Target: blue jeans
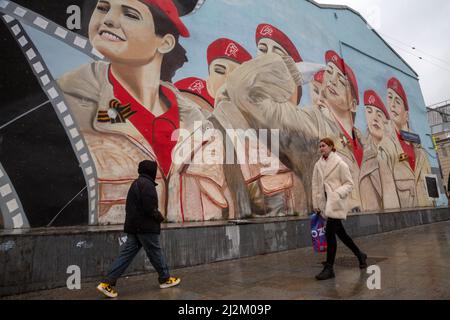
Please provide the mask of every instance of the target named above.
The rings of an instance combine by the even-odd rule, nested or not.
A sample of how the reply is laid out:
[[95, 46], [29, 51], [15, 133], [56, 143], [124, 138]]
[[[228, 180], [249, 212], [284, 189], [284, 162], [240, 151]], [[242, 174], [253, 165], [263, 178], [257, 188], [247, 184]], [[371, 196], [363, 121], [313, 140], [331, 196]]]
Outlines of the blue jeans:
[[109, 284], [115, 286], [117, 281], [129, 266], [142, 247], [143, 247], [151, 263], [159, 275], [159, 284], [166, 282], [170, 277], [169, 270], [164, 258], [160, 243], [160, 234], [146, 233], [144, 234], [127, 234], [127, 240], [124, 247], [112, 265], [104, 281]]

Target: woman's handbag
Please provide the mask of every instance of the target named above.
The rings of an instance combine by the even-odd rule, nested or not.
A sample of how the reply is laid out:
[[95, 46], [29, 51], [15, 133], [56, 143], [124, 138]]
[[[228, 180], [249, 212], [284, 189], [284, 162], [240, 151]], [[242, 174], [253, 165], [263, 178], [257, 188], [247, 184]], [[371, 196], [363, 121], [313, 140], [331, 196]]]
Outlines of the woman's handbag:
[[311, 219], [311, 232], [312, 240], [314, 251], [318, 253], [322, 253], [327, 251], [326, 226], [326, 221], [319, 213], [313, 212], [310, 219]]

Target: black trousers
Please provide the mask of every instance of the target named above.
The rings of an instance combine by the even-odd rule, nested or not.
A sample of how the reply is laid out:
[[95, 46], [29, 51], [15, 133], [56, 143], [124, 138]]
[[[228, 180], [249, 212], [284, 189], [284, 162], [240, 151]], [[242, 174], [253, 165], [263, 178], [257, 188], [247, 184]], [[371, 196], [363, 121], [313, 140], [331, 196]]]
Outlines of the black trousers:
[[359, 249], [345, 230], [341, 220], [337, 219], [328, 218], [326, 227], [327, 249], [327, 264], [334, 265], [336, 256], [337, 249], [337, 245], [336, 234], [342, 242], [357, 256], [361, 253]]

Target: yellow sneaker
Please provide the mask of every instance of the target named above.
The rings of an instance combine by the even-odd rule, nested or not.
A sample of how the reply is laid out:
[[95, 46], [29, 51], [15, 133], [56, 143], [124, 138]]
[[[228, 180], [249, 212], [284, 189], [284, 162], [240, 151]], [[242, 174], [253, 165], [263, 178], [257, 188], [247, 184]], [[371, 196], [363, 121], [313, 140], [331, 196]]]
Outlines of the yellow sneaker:
[[105, 283], [100, 283], [97, 287], [96, 289], [100, 292], [104, 294], [106, 296], [110, 298], [116, 298], [118, 295], [117, 291], [114, 290], [109, 284]]
[[163, 289], [164, 289], [176, 286], [180, 284], [181, 280], [180, 278], [174, 277], [170, 277], [167, 281], [161, 284], [160, 283], [160, 288]]

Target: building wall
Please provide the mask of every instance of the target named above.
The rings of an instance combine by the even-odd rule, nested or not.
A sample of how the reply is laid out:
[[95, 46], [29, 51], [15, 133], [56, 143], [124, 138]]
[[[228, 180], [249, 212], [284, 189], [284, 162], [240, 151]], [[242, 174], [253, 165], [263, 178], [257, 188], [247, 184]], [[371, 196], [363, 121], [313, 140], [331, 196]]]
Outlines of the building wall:
[[[424, 177], [439, 165], [432, 147], [424, 102], [416, 74], [355, 12], [339, 7], [321, 7], [312, 1], [226, 0], [206, 1], [198, 10], [180, 18], [191, 34], [176, 41], [186, 50], [187, 62], [183, 63], [182, 56], [167, 58], [175, 50], [165, 48], [153, 34], [153, 15], [143, 1], [131, 0], [141, 15], [141, 21], [114, 9], [122, 0], [113, 0], [108, 8], [93, 8], [92, 1], [44, 2], [38, 6], [25, 2], [0, 1], [0, 12], [4, 14], [1, 25], [2, 46], [9, 49], [2, 52], [2, 108], [0, 153], [2, 193], [0, 206], [4, 228], [108, 224], [123, 224], [125, 196], [131, 183], [137, 176], [137, 164], [144, 159], [157, 159], [160, 168], [157, 179], [161, 210], [170, 222], [199, 221], [297, 215], [304, 216], [312, 210], [311, 182], [313, 165], [319, 157], [316, 146], [325, 133], [335, 140], [340, 155], [347, 158], [356, 187], [350, 197], [349, 209], [368, 211], [438, 205], [443, 203], [444, 196], [437, 200], [428, 198]], [[185, 145], [170, 139], [175, 129], [187, 129], [187, 137], [212, 127], [220, 138], [228, 127], [235, 129], [267, 129], [279, 135], [280, 153], [268, 159], [281, 163], [274, 171], [261, 161], [249, 164], [192, 163], [184, 156], [169, 158]], [[387, 92], [388, 80], [396, 78], [404, 89], [409, 108], [407, 130], [420, 136], [421, 144], [413, 145], [418, 168], [413, 172], [394, 132]], [[108, 17], [111, 29], [127, 41], [122, 46], [88, 34], [88, 24], [95, 22], [104, 27], [107, 12], [118, 13]], [[270, 40], [281, 49], [274, 53], [294, 57], [297, 50], [303, 61], [295, 66], [269, 55], [258, 53], [255, 36]], [[371, 110], [379, 116], [384, 138], [378, 147], [373, 145], [367, 122], [366, 105], [376, 103]], [[226, 152], [225, 143], [203, 135], [201, 143], [205, 148], [193, 154], [214, 156]], [[347, 108], [343, 115], [335, 116], [340, 102], [333, 101], [326, 86], [333, 78], [327, 71], [334, 71], [334, 80], [342, 79], [340, 106]], [[207, 53], [212, 43], [219, 38], [228, 38], [210, 50], [210, 56], [227, 67], [225, 76], [207, 64]], [[173, 67], [174, 74], [164, 77], [166, 89], [162, 93], [155, 89], [160, 85], [154, 74]], [[262, 103], [268, 103], [285, 115], [271, 119], [260, 110]], [[79, 5], [81, 19], [78, 28], [69, 31], [67, 22], [76, 21], [77, 11], [65, 11], [70, 4]], [[363, 148], [366, 156], [375, 149], [375, 157], [358, 163], [355, 148]], [[293, 89], [299, 85], [287, 71], [296, 67], [303, 79], [300, 92]], [[131, 93], [132, 99], [110, 79], [108, 61], [112, 61], [112, 68], [119, 84]], [[311, 99], [314, 84], [323, 93], [323, 106]], [[192, 11], [193, 1], [177, 1], [179, 12]], [[355, 140], [352, 147], [336, 119], [349, 124], [349, 136]], [[368, 96], [370, 103], [364, 99], [367, 89], [377, 92], [385, 107]], [[313, 82], [315, 73], [325, 69], [323, 85]], [[158, 117], [150, 133], [147, 125], [154, 118], [145, 111], [146, 106]], [[177, 82], [189, 77], [199, 78], [186, 86]], [[360, 97], [357, 107], [351, 112], [356, 91]], [[325, 61], [326, 52], [338, 59]], [[166, 112], [176, 105], [179, 112]], [[255, 99], [254, 88], [263, 100]], [[120, 73], [118, 65], [128, 65]], [[136, 74], [145, 74], [139, 81]], [[160, 99], [161, 110], [155, 102]]]
[[448, 189], [448, 179], [450, 172], [450, 142], [448, 139], [448, 132], [441, 132], [443, 133], [435, 134], [434, 136], [436, 140], [436, 145], [438, 157], [439, 157], [440, 167], [443, 179], [443, 183], [447, 191]]

